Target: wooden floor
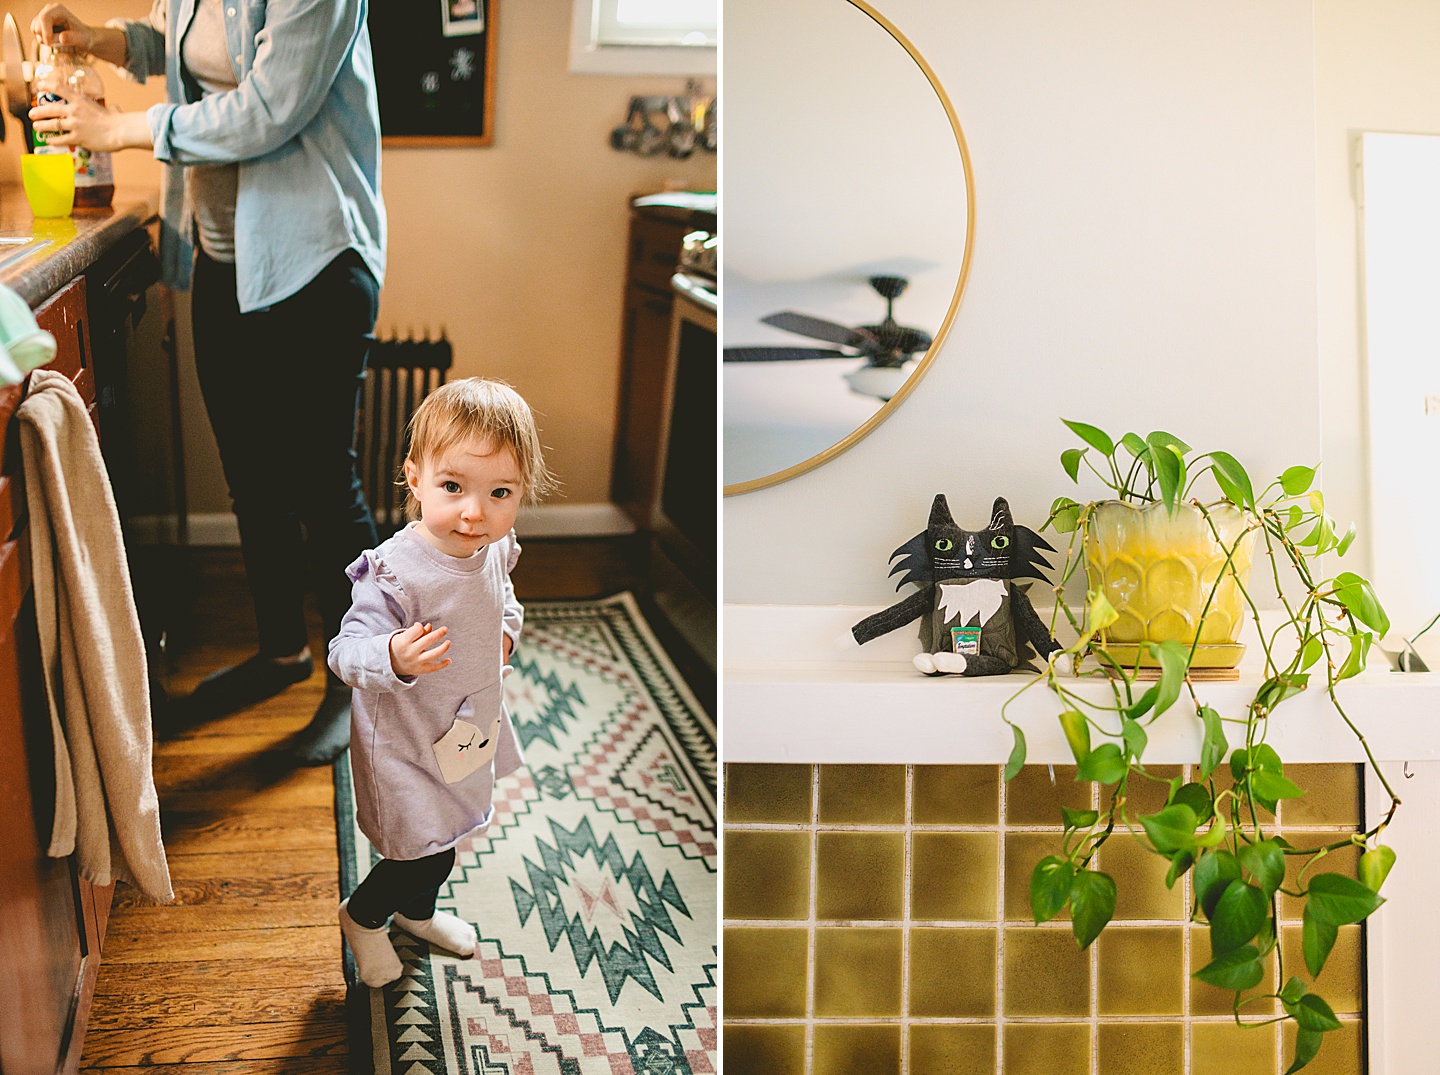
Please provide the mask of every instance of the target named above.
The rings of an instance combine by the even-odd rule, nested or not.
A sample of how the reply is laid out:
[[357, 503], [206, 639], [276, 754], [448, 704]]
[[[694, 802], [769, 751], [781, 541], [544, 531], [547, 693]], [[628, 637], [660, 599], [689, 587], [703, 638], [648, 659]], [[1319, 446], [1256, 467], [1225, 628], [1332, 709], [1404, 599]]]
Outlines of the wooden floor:
[[[146, 1075], [232, 1075], [269, 1072], [305, 1075], [346, 1071], [347, 1051], [340, 936], [335, 918], [339, 884], [330, 768], [286, 770], [280, 748], [307, 722], [323, 691], [324, 677], [318, 673], [270, 701], [155, 744], [155, 774], [176, 901], [166, 906], [145, 905], [125, 884], [117, 885], [82, 1062], [83, 1071], [142, 1069]], [[164, 679], [171, 694], [184, 695], [204, 674], [247, 657], [253, 649], [253, 620], [236, 551], [194, 551], [194, 616], [187, 644]], [[513, 580], [522, 599], [597, 597], [634, 586], [643, 565], [639, 547], [631, 538], [612, 541], [528, 541]], [[311, 647], [321, 653], [317, 622]]]

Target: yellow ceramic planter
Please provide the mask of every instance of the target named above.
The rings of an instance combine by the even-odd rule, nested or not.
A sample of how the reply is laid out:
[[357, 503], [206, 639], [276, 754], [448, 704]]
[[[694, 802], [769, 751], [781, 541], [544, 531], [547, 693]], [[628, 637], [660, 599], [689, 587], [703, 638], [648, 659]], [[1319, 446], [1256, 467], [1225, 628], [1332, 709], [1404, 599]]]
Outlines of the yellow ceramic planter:
[[[1232, 561], [1233, 572], [1225, 570], [1226, 554], [1249, 522], [1243, 512], [1228, 503], [1207, 506], [1210, 522], [1194, 503], [1180, 504], [1172, 517], [1161, 502], [1141, 506], [1119, 501], [1102, 501], [1094, 507], [1086, 542], [1086, 567], [1091, 588], [1102, 588], [1120, 617], [1101, 635], [1105, 651], [1125, 666], [1154, 666], [1145, 643], [1175, 640], [1190, 644], [1200, 637], [1191, 666], [1199, 668], [1234, 668], [1245, 648], [1236, 642], [1244, 619], [1244, 601], [1235, 577], [1246, 583], [1250, 571], [1255, 533], [1251, 530], [1240, 542]], [[1201, 615], [1218, 578], [1221, 582], [1200, 626]]]

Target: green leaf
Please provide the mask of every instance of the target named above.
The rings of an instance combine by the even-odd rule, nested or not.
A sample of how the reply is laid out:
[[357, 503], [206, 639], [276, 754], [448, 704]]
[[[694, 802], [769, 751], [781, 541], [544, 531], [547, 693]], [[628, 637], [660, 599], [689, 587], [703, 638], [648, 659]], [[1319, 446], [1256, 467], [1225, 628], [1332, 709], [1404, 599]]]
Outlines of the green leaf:
[[1189, 806], [1195, 814], [1197, 825], [1203, 824], [1213, 816], [1213, 803], [1209, 790], [1203, 785], [1191, 782], [1183, 785], [1171, 793], [1168, 800], [1169, 804], [1176, 804]]
[[1154, 461], [1156, 476], [1161, 488], [1162, 498], [1170, 514], [1174, 514], [1184, 483], [1184, 468], [1182, 459], [1176, 451], [1165, 445], [1156, 446], [1152, 441], [1152, 457]]
[[1357, 535], [1357, 525], [1353, 522], [1339, 541], [1336, 549], [1337, 555], [1343, 557], [1351, 546]]
[[1285, 1075], [1292, 1075], [1307, 1065], [1316, 1056], [1323, 1041], [1323, 1036], [1321, 1032], [1299, 1029], [1296, 1036], [1294, 1058], [1291, 1065], [1286, 1071]]
[[1103, 784], [1114, 784], [1125, 776], [1128, 768], [1119, 746], [1108, 741], [1095, 748], [1080, 762], [1077, 777], [1078, 781], [1097, 781]]
[[1024, 735], [1019, 726], [1011, 724], [1014, 737], [1014, 745], [1008, 759], [1003, 775], [1006, 782], [1010, 781], [1017, 775], [1024, 764], [1026, 756], [1026, 743]]
[[1383, 637], [1389, 630], [1390, 622], [1378, 600], [1369, 581], [1351, 572], [1344, 572], [1336, 577], [1335, 597], [1359, 621], [1376, 632], [1378, 637]]
[[1351, 649], [1344, 663], [1336, 675], [1337, 682], [1354, 676], [1365, 670], [1371, 641], [1373, 636], [1370, 631], [1356, 631], [1349, 634], [1351, 642]]
[[1191, 446], [1168, 432], [1157, 430], [1149, 434], [1146, 439], [1146, 444], [1153, 448], [1164, 447], [1170, 447], [1175, 449], [1178, 455], [1182, 458], [1193, 450]]
[[1319, 636], [1311, 635], [1306, 638], [1301, 650], [1301, 658], [1299, 666], [1299, 671], [1305, 671], [1315, 664], [1318, 659], [1324, 654], [1324, 642]]
[[1061, 462], [1063, 468], [1072, 481], [1078, 484], [1078, 474], [1080, 463], [1088, 449], [1081, 449], [1071, 448], [1063, 451], [1061, 455]]
[[1102, 431], [1095, 427], [1084, 423], [1062, 419], [1062, 422], [1084, 441], [1107, 457], [1113, 456], [1115, 447], [1110, 437]]
[[1206, 966], [1195, 972], [1192, 976], [1216, 987], [1237, 992], [1253, 988], [1264, 979], [1264, 968], [1260, 961], [1258, 951], [1254, 946], [1246, 945], [1219, 956]]
[[1341, 1024], [1328, 1004], [1318, 994], [1308, 993], [1298, 1001], [1295, 1017], [1301, 1029], [1319, 1032], [1331, 1031], [1340, 1029]]
[[1242, 846], [1239, 855], [1240, 865], [1247, 871], [1268, 897], [1273, 896], [1285, 876], [1285, 861], [1282, 849], [1272, 840], [1265, 840], [1258, 843]]
[[1323, 515], [1325, 508], [1325, 500], [1323, 492], [1317, 489], [1309, 491], [1308, 502], [1313, 513], [1317, 515]]
[[1092, 636], [1108, 627], [1118, 619], [1119, 614], [1112, 606], [1103, 590], [1089, 592], [1086, 628], [1086, 634]]
[[1278, 774], [1283, 773], [1283, 763], [1272, 747], [1267, 744], [1259, 744], [1248, 751], [1241, 746], [1231, 754], [1230, 765], [1232, 776], [1237, 783], [1244, 779], [1247, 769], [1270, 771]]
[[1282, 1003], [1288, 1005], [1296, 1004], [1308, 991], [1308, 986], [1302, 979], [1292, 976], [1279, 994]]
[[1200, 776], [1207, 780], [1224, 758], [1228, 745], [1220, 716], [1212, 707], [1200, 707], [1199, 715], [1204, 725], [1204, 739], [1202, 745], [1200, 764]]
[[1183, 686], [1189, 662], [1189, 647], [1176, 640], [1168, 640], [1161, 643], [1147, 643], [1151, 656], [1159, 662], [1162, 670], [1154, 706], [1154, 713], [1157, 717], [1171, 706], [1178, 698]]
[[1272, 710], [1287, 699], [1301, 692], [1308, 686], [1309, 674], [1301, 672], [1282, 674], [1265, 681], [1257, 693], [1256, 702], [1265, 709]]
[[1070, 900], [1073, 932], [1082, 950], [1088, 947], [1100, 933], [1113, 915], [1117, 892], [1115, 883], [1111, 877], [1098, 871], [1084, 870], [1076, 873], [1071, 883]]
[[1256, 797], [1272, 804], [1282, 799], [1303, 798], [1304, 791], [1286, 777], [1266, 770], [1261, 770], [1251, 774], [1251, 783]]
[[1195, 811], [1189, 805], [1177, 804], [1164, 807], [1154, 815], [1142, 816], [1140, 820], [1156, 850], [1168, 856], [1180, 851], [1193, 849], [1195, 832], [1198, 824]]
[[1292, 529], [1299, 525], [1305, 514], [1301, 508], [1297, 505], [1291, 505], [1286, 512], [1286, 520], [1283, 525], [1287, 531]]
[[1128, 431], [1122, 438], [1120, 444], [1135, 458], [1141, 458], [1148, 449], [1148, 445], [1136, 434]]
[[1122, 715], [1122, 740], [1126, 754], [1134, 759], [1139, 761], [1148, 743], [1148, 737], [1141, 725], [1134, 720]]
[[1034, 921], [1038, 924], [1050, 920], [1062, 910], [1069, 899], [1074, 870], [1071, 863], [1055, 856], [1046, 856], [1035, 866], [1030, 883], [1030, 899]]
[[1122, 718], [1127, 717], [1132, 720], [1138, 720], [1152, 709], [1159, 694], [1159, 684], [1150, 687], [1130, 706], [1122, 711]]
[[1298, 496], [1306, 492], [1312, 483], [1316, 472], [1315, 468], [1300, 466], [1291, 466], [1280, 477], [1280, 484], [1285, 493], [1290, 496]]
[[1209, 920], [1213, 918], [1215, 908], [1227, 886], [1233, 881], [1241, 879], [1241, 868], [1235, 856], [1227, 850], [1219, 849], [1206, 852], [1198, 859], [1193, 877], [1193, 881], [1197, 902]]
[[1302, 914], [1302, 949], [1307, 968], [1313, 977], [1318, 977], [1338, 936], [1338, 930], [1336, 926], [1321, 922], [1314, 917], [1308, 905]]
[[1072, 709], [1063, 711], [1058, 716], [1073, 755], [1078, 763], [1090, 753], [1090, 741], [1089, 722], [1082, 712]]
[[1099, 816], [1098, 812], [1094, 810], [1074, 810], [1061, 806], [1061, 810], [1065, 831], [1087, 829], [1097, 821]]
[[1058, 497], [1052, 503], [1047, 525], [1052, 525], [1057, 533], [1072, 533], [1078, 528], [1080, 513], [1083, 507], [1069, 497]]
[[1357, 870], [1360, 881], [1372, 891], [1378, 893], [1396, 860], [1395, 852], [1387, 845], [1378, 845], [1361, 855]]
[[1337, 873], [1323, 873], [1312, 878], [1309, 885], [1306, 912], [1320, 922], [1335, 926], [1360, 922], [1385, 902], [1384, 898], [1379, 896], [1370, 888], [1356, 880]]
[[1226, 888], [1216, 905], [1211, 920], [1210, 934], [1212, 955], [1217, 956], [1233, 950], [1245, 944], [1258, 934], [1267, 917], [1269, 903], [1264, 893], [1254, 886], [1240, 881], [1233, 881]]
[[1216, 467], [1217, 482], [1222, 475], [1231, 488], [1226, 491], [1228, 498], [1240, 505], [1255, 509], [1255, 497], [1251, 481], [1243, 466], [1232, 456], [1225, 452], [1215, 451], [1208, 454]]
[[1171, 858], [1171, 863], [1166, 875], [1166, 882], [1167, 888], [1173, 888], [1175, 882], [1189, 870], [1194, 862], [1194, 855], [1189, 850], [1176, 852]]

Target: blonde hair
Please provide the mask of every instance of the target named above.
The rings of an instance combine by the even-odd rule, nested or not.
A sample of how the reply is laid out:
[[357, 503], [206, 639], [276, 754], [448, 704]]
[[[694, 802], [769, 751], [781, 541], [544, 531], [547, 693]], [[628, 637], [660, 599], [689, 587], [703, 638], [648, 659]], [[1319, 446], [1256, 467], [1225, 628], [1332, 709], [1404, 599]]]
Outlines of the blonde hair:
[[[543, 450], [529, 404], [509, 385], [499, 380], [473, 377], [446, 383], [424, 399], [409, 422], [409, 445], [406, 461], [418, 467], [462, 443], [473, 440], [491, 445], [493, 451], [508, 447], [513, 452], [520, 471], [524, 502], [535, 505], [557, 483], [543, 460]], [[418, 506], [406, 485], [406, 513], [411, 518], [418, 518]]]

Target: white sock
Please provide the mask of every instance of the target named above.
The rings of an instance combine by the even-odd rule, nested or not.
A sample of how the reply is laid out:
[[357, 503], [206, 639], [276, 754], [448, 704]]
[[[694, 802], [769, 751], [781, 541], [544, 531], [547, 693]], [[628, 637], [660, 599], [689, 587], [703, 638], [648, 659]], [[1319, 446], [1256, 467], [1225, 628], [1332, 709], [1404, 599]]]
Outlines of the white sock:
[[464, 957], [471, 957], [476, 950], [477, 936], [475, 929], [468, 923], [453, 915], [437, 911], [432, 918], [424, 920], [412, 920], [398, 913], [393, 916], [394, 923], [407, 932]]
[[363, 927], [349, 915], [347, 907], [348, 899], [339, 904], [339, 921], [342, 933], [350, 945], [355, 959], [359, 976], [368, 987], [380, 987], [398, 979], [402, 974], [403, 966], [392, 946], [385, 926], [373, 929]]

